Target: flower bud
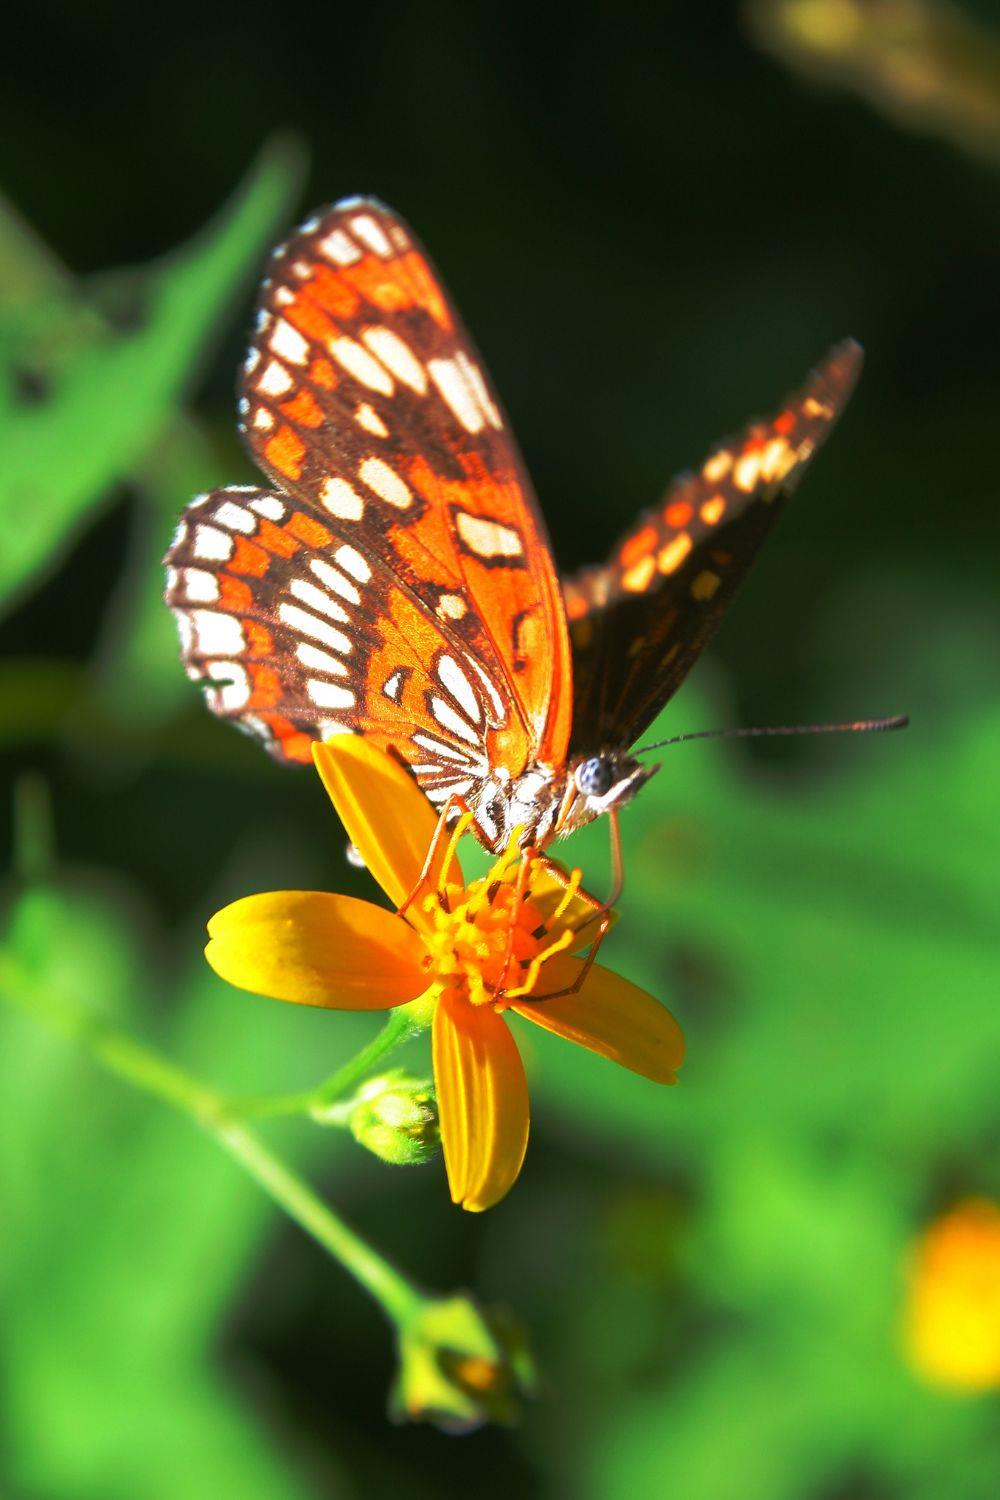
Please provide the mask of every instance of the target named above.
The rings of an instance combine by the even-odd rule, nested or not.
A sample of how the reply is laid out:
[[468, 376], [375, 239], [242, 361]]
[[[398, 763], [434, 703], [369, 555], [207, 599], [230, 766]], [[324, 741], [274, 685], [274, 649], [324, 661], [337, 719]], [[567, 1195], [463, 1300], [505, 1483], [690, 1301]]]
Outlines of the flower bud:
[[356, 1096], [349, 1119], [350, 1128], [357, 1142], [384, 1161], [394, 1164], [421, 1164], [431, 1159], [438, 1151], [440, 1140], [437, 1105], [432, 1085], [426, 1080], [415, 1079], [401, 1070], [394, 1070], [367, 1081]]
[[522, 1330], [502, 1308], [481, 1309], [467, 1293], [448, 1298], [426, 1300], [399, 1333], [399, 1372], [390, 1397], [390, 1414], [395, 1421], [426, 1421], [449, 1433], [468, 1433], [489, 1422], [511, 1425], [519, 1419], [523, 1398], [534, 1393], [536, 1372]]

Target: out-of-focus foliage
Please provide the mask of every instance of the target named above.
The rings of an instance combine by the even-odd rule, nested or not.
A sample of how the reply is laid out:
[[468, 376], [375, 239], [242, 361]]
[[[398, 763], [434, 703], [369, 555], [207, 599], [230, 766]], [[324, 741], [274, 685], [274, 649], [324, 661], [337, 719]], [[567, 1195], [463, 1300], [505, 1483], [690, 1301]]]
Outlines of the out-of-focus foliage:
[[[538, 1393], [520, 1428], [456, 1441], [384, 1420], [394, 1356], [377, 1312], [195, 1129], [111, 1081], [25, 1015], [0, 1010], [0, 1490], [24, 1500], [495, 1496], [739, 1500], [994, 1500], [1000, 1467], [994, 1395], [942, 1391], [911, 1366], [906, 1334], [908, 1270], [928, 1228], [964, 1198], [998, 1198], [998, 1049], [996, 620], [990, 608], [1000, 187], [987, 171], [775, 66], [709, 6], [564, 27], [550, 49], [531, 10], [507, 33], [466, 7], [428, 55], [425, 11], [316, 14], [316, 34], [250, 4], [246, 25], [219, 33], [207, 12], [173, 9], [142, 70], [103, 37], [104, 90], [53, 89], [42, 114], [16, 76], [7, 78], [5, 183], [69, 261], [152, 257], [203, 219], [262, 128], [261, 108], [305, 124], [318, 149], [309, 202], [374, 188], [410, 215], [447, 272], [514, 409], [560, 556], [575, 564], [598, 555], [667, 473], [794, 380], [826, 341], [853, 332], [869, 351], [865, 381], [721, 633], [716, 656], [662, 719], [663, 734], [727, 723], [910, 711], [906, 735], [749, 751], [726, 744], [677, 746], [625, 820], [627, 894], [603, 958], [669, 1001], [688, 1034], [680, 1086], [666, 1092], [521, 1027], [536, 1109], [526, 1170], [510, 1199], [472, 1223], [449, 1207], [439, 1160], [402, 1173], [311, 1121], [266, 1127], [333, 1201], [418, 1277], [514, 1306], [538, 1356]], [[318, 781], [280, 769], [197, 706], [160, 603], [158, 559], [174, 513], [196, 489], [247, 476], [232, 433], [232, 382], [244, 338], [235, 316], [194, 415], [177, 407], [207, 337], [289, 207], [289, 176], [271, 160], [239, 207], [183, 262], [79, 294], [29, 230], [3, 220], [0, 374], [17, 420], [0, 435], [0, 574], [10, 592], [0, 676], [0, 745], [8, 781], [38, 771], [52, 787], [55, 864], [38, 837], [9, 886], [0, 971], [110, 1013], [219, 1086], [251, 1094], [315, 1084], [372, 1033], [372, 1020], [282, 1007], [225, 988], [200, 963], [207, 914], [250, 889], [331, 887], [373, 897], [370, 880], [344, 863]], [[839, 62], [823, 75], [888, 106], [903, 55], [951, 80], [893, 116], [994, 156], [990, 100], [994, 50], [972, 10], [814, 2], [810, 15], [840, 18]], [[595, 826], [566, 848], [600, 890], [607, 831]], [[95, 55], [67, 9], [44, 45]], [[805, 5], [754, 6], [772, 46]], [[500, 1404], [527, 1374], [491, 1388], [490, 1361], [458, 1370]], [[184, 51], [186, 34], [227, 67], [210, 73]], [[416, 1044], [400, 1060], [419, 1077], [427, 1059]], [[431, 1400], [432, 1380], [397, 1399]]]
[[[0, 555], [0, 606], [8, 605], [44, 566], [51, 566], [71, 536], [114, 481], [126, 477], [147, 445], [171, 418], [178, 397], [217, 320], [260, 257], [289, 199], [289, 179], [296, 181], [295, 157], [282, 145], [266, 153], [229, 208], [195, 243], [155, 267], [108, 276], [95, 292], [78, 292], [53, 274], [51, 285], [5, 301], [0, 316], [0, 515], [19, 517], [17, 527], [8, 529]], [[32, 255], [32, 244], [19, 219], [0, 204], [0, 278], [17, 283], [25, 274], [19, 269]]]
[[905, 128], [937, 133], [961, 147], [996, 162], [1000, 160], [1000, 39], [947, 0], [747, 0], [747, 16], [754, 34], [763, 45], [796, 68], [821, 81], [853, 89]]

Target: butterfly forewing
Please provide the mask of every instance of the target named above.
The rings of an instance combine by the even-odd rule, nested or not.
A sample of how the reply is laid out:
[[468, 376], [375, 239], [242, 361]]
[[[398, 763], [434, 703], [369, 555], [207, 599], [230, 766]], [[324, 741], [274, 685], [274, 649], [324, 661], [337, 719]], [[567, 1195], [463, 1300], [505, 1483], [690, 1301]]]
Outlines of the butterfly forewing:
[[606, 566], [585, 569], [563, 583], [573, 649], [574, 700], [571, 751], [588, 754], [610, 747], [628, 747], [641, 735], [682, 682], [713, 632], [808, 464], [833, 427], [856, 382], [862, 361], [860, 346], [849, 341], [837, 346], [769, 421], [755, 422], [711, 453], [698, 471], [676, 478], [657, 507], [643, 515], [619, 543]]
[[241, 378], [241, 428], [251, 452], [275, 490], [219, 491], [191, 506], [167, 562], [172, 569], [167, 598], [179, 613], [188, 671], [208, 684], [211, 707], [261, 734], [281, 757], [307, 760], [311, 739], [346, 730], [364, 733], [401, 752], [429, 790], [452, 789], [491, 766], [516, 773], [536, 755], [559, 764], [565, 756], [571, 705], [568, 633], [547, 539], [519, 457], [483, 366], [425, 255], [402, 220], [373, 200], [349, 200], [313, 218], [275, 252], [262, 290], [255, 335]]

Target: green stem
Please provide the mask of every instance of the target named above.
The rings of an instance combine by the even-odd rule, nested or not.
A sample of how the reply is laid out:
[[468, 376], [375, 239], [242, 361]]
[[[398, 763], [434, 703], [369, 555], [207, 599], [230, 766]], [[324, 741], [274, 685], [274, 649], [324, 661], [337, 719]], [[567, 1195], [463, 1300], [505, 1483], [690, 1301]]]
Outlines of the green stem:
[[[379, 1304], [389, 1320], [401, 1328], [425, 1301], [424, 1294], [351, 1229], [240, 1117], [227, 1097], [127, 1034], [65, 998], [44, 993], [8, 966], [2, 971], [3, 995], [12, 1003], [86, 1049], [96, 1061], [123, 1080], [188, 1115], [245, 1169], [282, 1209], [340, 1263]], [[345, 1075], [373, 1050], [375, 1042], [341, 1071]]]
[[312, 1089], [293, 1093], [243, 1097], [233, 1101], [233, 1108], [240, 1114], [261, 1117], [308, 1113], [315, 1109], [324, 1109], [342, 1099], [360, 1084], [380, 1061], [422, 1027], [408, 1012], [406, 1008], [393, 1009], [385, 1024], [369, 1044], [323, 1082]]

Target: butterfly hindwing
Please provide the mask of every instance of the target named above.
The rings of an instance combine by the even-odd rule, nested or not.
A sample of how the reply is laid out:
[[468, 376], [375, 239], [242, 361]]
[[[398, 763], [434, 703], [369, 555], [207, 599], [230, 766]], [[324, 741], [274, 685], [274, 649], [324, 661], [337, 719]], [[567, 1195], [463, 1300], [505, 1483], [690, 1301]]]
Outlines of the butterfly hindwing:
[[752, 424], [710, 454], [697, 472], [682, 475], [672, 483], [658, 507], [644, 514], [619, 543], [606, 566], [586, 568], [563, 583], [573, 649], [574, 702], [571, 750], [584, 754], [633, 744], [673, 695], [712, 635], [783, 507], [846, 404], [861, 368], [861, 348], [850, 341], [834, 347], [801, 388], [789, 396], [771, 420]]

